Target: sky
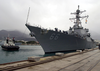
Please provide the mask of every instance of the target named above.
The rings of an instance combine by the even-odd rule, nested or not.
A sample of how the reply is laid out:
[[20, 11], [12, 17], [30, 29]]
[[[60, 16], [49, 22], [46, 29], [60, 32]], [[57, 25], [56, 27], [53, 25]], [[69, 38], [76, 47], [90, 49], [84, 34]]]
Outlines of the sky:
[[28, 23], [32, 25], [42, 26], [43, 28], [47, 28], [54, 29], [55, 27], [60, 29], [63, 30], [68, 30], [71, 25], [71, 27], [75, 24], [68, 19], [71, 18], [75, 17], [75, 16], [70, 14], [71, 12], [75, 12], [78, 7], [79, 4], [80, 6], [80, 10], [84, 11], [85, 10], [87, 11], [85, 12], [80, 16], [89, 15], [89, 18], [87, 20], [87, 24], [85, 24], [85, 19], [82, 20], [82, 26], [87, 28], [91, 31], [99, 35], [100, 35], [99, 33], [100, 27], [100, 0], [0, 0], [0, 30], [18, 30], [24, 32], [28, 32], [29, 34], [29, 32], [25, 25], [27, 17], [29, 7], [30, 7], [30, 11], [28, 19]]

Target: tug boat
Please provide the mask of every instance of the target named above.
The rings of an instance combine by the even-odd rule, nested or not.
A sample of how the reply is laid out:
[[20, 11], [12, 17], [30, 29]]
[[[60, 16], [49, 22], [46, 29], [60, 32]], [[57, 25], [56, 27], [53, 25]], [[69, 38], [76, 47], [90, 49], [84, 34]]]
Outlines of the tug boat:
[[1, 46], [3, 50], [19, 50], [20, 47], [15, 45], [15, 41], [13, 37], [13, 40], [8, 38], [7, 37], [6, 42], [5, 40], [3, 45], [1, 45]]

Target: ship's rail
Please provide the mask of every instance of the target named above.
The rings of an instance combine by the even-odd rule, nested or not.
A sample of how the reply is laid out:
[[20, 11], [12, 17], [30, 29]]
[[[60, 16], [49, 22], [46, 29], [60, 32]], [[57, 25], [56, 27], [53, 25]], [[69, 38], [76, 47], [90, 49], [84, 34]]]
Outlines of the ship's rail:
[[49, 28], [45, 28], [40, 25], [32, 24], [34, 25], [27, 24], [27, 25], [36, 27], [41, 29], [42, 32], [46, 32], [47, 34], [47, 31], [54, 31], [66, 34], [68, 34], [68, 31], [61, 30], [57, 28], [53, 29]]

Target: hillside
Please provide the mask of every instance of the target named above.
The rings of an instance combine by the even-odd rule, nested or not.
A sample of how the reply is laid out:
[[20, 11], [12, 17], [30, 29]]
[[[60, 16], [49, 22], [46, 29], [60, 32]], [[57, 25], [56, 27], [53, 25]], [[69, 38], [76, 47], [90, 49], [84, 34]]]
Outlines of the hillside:
[[36, 39], [32, 37], [31, 38], [29, 34], [26, 34], [16, 30], [14, 31], [1, 30], [0, 33], [0, 40], [7, 39], [5, 38], [9, 36], [11, 38], [15, 37], [16, 40], [21, 40], [30, 41], [34, 41], [32, 40], [36, 41]]

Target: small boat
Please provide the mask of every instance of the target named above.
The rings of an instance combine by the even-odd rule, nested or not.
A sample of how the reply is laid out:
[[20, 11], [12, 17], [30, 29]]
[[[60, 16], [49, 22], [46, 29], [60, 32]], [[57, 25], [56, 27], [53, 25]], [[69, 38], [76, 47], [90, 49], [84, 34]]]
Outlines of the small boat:
[[19, 50], [20, 47], [15, 45], [15, 41], [13, 37], [13, 40], [12, 40], [8, 38], [7, 37], [6, 42], [5, 40], [3, 45], [1, 45], [1, 46], [3, 50]]

